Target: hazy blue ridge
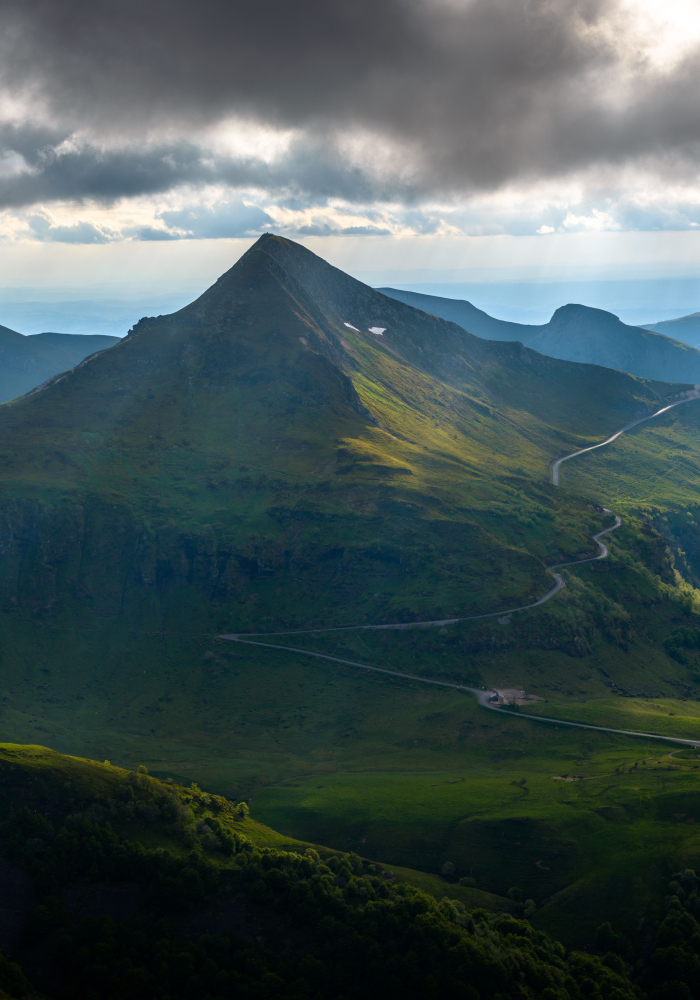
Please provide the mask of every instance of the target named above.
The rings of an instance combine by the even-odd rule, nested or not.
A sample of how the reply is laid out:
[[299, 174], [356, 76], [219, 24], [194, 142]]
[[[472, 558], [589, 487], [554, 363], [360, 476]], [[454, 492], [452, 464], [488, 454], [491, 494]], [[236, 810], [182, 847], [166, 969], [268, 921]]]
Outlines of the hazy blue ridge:
[[454, 299], [385, 287], [379, 287], [378, 291], [387, 296], [419, 309], [460, 325], [473, 334], [483, 339], [507, 341], [519, 341], [525, 344], [532, 335], [545, 328], [538, 325], [529, 325], [496, 319], [466, 300]]
[[675, 319], [644, 325], [643, 329], [661, 334], [681, 341], [694, 347], [700, 347], [700, 311]]
[[[465, 300], [454, 300], [388, 288], [380, 288], [383, 294], [461, 325], [471, 333], [483, 339], [517, 341], [544, 355], [561, 360], [599, 365], [624, 371], [637, 376], [675, 382], [700, 381], [700, 350], [689, 344], [646, 328], [627, 326], [611, 313], [578, 304], [569, 304], [557, 309], [547, 324], [535, 326], [497, 320]], [[682, 319], [657, 325], [675, 329]], [[700, 314], [696, 321], [700, 341]]]
[[26, 336], [0, 325], [0, 403], [26, 393], [55, 375], [74, 367], [91, 354], [112, 346], [118, 342], [120, 338], [102, 335], [79, 335], [48, 332], [30, 336]]

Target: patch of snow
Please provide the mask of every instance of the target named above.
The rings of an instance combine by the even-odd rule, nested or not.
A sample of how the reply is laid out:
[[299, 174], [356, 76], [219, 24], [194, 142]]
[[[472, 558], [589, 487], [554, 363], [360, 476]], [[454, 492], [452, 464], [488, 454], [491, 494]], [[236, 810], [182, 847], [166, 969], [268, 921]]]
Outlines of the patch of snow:
[[386, 328], [375, 327], [371, 327], [368, 331], [378, 336], [381, 336], [386, 330]]
[[344, 325], [348, 328], [356, 332], [361, 332], [356, 327], [351, 324], [347, 322], [344, 322]]

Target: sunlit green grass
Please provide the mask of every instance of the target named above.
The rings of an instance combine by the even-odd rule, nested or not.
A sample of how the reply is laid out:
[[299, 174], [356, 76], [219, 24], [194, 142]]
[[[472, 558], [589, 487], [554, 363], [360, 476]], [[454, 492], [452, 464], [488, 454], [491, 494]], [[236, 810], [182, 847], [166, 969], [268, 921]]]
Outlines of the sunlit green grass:
[[559, 718], [595, 725], [646, 732], [652, 734], [675, 736], [682, 739], [697, 739], [700, 745], [700, 706], [698, 702], [667, 699], [657, 700], [624, 698], [599, 699], [573, 704], [562, 702], [555, 705], [547, 704], [520, 709], [523, 713], [544, 715], [553, 714]]
[[[313, 834], [339, 848], [360, 850], [371, 857], [386, 857], [434, 872], [449, 860], [462, 872], [474, 876], [479, 887], [502, 895], [515, 885], [544, 906], [533, 921], [566, 937], [582, 940], [599, 924], [601, 892], [606, 900], [606, 914], [623, 924], [647, 912], [673, 870], [681, 864], [700, 865], [700, 834], [689, 818], [700, 821], [700, 772], [668, 769], [678, 766], [662, 751], [640, 741], [633, 747], [620, 741], [613, 749], [608, 741], [571, 737], [564, 741], [558, 732], [550, 734], [550, 758], [534, 760], [525, 754], [519, 761], [424, 774], [341, 773], [325, 777], [320, 789], [315, 779], [266, 789], [257, 795], [255, 810], [268, 823], [280, 825], [298, 837]], [[573, 773], [586, 777], [577, 781], [554, 780]], [[631, 774], [621, 773], [644, 759]], [[573, 760], [572, 749], [583, 756]], [[615, 894], [614, 885], [625, 889]]]
[[621, 513], [628, 509], [637, 510], [657, 506], [665, 509], [696, 504], [700, 495], [700, 453], [697, 442], [700, 429], [700, 401], [693, 401], [675, 408], [667, 413], [622, 435], [610, 445], [571, 460], [562, 467], [560, 482], [565, 491], [590, 497], [613, 507]]

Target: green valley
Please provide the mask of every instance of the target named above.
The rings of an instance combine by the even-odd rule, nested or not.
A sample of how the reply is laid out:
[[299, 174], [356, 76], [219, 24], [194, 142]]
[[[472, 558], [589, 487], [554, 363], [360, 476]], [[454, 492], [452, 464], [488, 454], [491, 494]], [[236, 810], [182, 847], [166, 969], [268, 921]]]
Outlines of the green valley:
[[[582, 977], [609, 1000], [631, 1000], [638, 994], [629, 977], [630, 945], [607, 925], [598, 930], [594, 955], [567, 949], [528, 922], [535, 904], [514, 889], [503, 899], [455, 882], [452, 864], [442, 878], [385, 866], [350, 852], [332, 851], [282, 836], [248, 817], [248, 808], [198, 788], [154, 779], [142, 765], [135, 772], [38, 748], [0, 745], [0, 830], [2, 834], [4, 895], [13, 911], [4, 911], [0, 934], [14, 961], [0, 955], [0, 988], [5, 997], [22, 996], [37, 986], [56, 997], [177, 998], [198, 994], [293, 997], [379, 996], [398, 991], [416, 999], [435, 989], [455, 990], [472, 1000], [493, 995], [494, 986], [524, 998], [548, 1000], [560, 990], [577, 1000], [586, 995], [575, 982]], [[650, 966], [643, 978], [653, 986], [659, 974]], [[678, 873], [686, 888], [695, 872]]]
[[[535, 715], [700, 741], [700, 538], [696, 535], [700, 474], [700, 403], [690, 402], [561, 467], [561, 486], [551, 485], [551, 461], [599, 441], [692, 388], [545, 357], [516, 343], [478, 340], [460, 327], [383, 296], [286, 240], [266, 235], [199, 300], [172, 316], [143, 319], [123, 341], [0, 410], [0, 720], [5, 740], [148, 771], [157, 784], [200, 785], [207, 793], [249, 803], [252, 818], [277, 831], [269, 845], [350, 853], [433, 895], [502, 914], [528, 899], [528, 927], [595, 951], [596, 930], [606, 920], [631, 940], [640, 921], [663, 922], [663, 898], [673, 873], [700, 867], [697, 760], [670, 744], [537, 722]], [[487, 711], [469, 694], [284, 651], [226, 641], [221, 635], [251, 633], [268, 642], [477, 688], [521, 690], [534, 698], [504, 714]], [[561, 569], [566, 586], [545, 603], [522, 611], [553, 587], [546, 567], [596, 555], [592, 536], [614, 521], [607, 508], [623, 516], [606, 559]], [[490, 616], [425, 628], [421, 621]], [[406, 629], [334, 628], [394, 623]]]

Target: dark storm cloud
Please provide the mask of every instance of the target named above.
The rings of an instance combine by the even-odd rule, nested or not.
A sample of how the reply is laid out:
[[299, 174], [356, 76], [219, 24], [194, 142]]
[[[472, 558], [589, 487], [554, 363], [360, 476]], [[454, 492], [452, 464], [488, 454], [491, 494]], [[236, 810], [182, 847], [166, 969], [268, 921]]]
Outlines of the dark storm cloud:
[[[608, 100], [620, 74], [619, 53], [593, 27], [614, 8], [615, 0], [464, 0], [460, 3], [419, 0], [238, 0], [60, 0], [4, 0], [0, 12], [0, 78], [10, 92], [31, 97], [61, 137], [81, 131], [102, 136], [112, 151], [84, 142], [72, 150], [55, 152], [56, 143], [32, 143], [22, 130], [4, 147], [22, 152], [32, 171], [0, 180], [0, 201], [9, 206], [54, 198], [109, 197], [166, 190], [178, 184], [222, 181], [355, 199], [382, 197], [409, 199], [428, 193], [491, 189], [516, 178], [550, 176], [593, 165], [667, 155], [669, 164], [692, 159], [700, 136], [698, 57], [688, 58], [669, 76], [657, 77], [640, 66], [626, 98]], [[300, 131], [300, 137], [283, 166], [203, 155], [195, 134], [232, 114]], [[337, 133], [366, 129], [408, 151], [380, 169], [353, 167], [338, 149]], [[147, 137], [168, 132], [173, 138], [156, 142]]]
[[177, 184], [196, 183], [215, 178], [217, 171], [202, 164], [201, 150], [189, 143], [165, 144], [143, 148], [131, 144], [125, 148], [104, 150], [88, 143], [72, 148], [61, 148], [60, 142], [68, 136], [59, 137], [56, 145], [44, 143], [33, 149], [19, 130], [13, 130], [21, 142], [3, 147], [21, 153], [29, 169], [0, 178], [0, 207], [17, 207], [39, 201], [54, 199], [79, 200], [86, 197], [107, 202], [117, 197], [161, 192]]
[[[393, 176], [382, 180], [348, 163], [333, 140], [306, 135], [292, 142], [282, 162], [267, 163], [260, 158], [217, 156], [190, 141], [177, 139], [166, 142], [140, 144], [132, 139], [121, 146], [105, 148], [88, 141], [70, 142], [67, 134], [52, 134], [50, 139], [45, 131], [13, 129], [0, 136], [0, 148], [21, 154], [27, 168], [0, 177], [0, 208], [18, 208], [38, 202], [57, 200], [93, 200], [108, 203], [122, 197], [162, 193], [182, 185], [224, 184], [233, 187], [255, 186], [301, 198], [306, 205], [310, 198], [321, 203], [334, 196], [353, 201], [366, 201], [396, 197], [411, 199], [415, 186]], [[35, 135], [41, 136], [41, 143], [32, 144]]]

